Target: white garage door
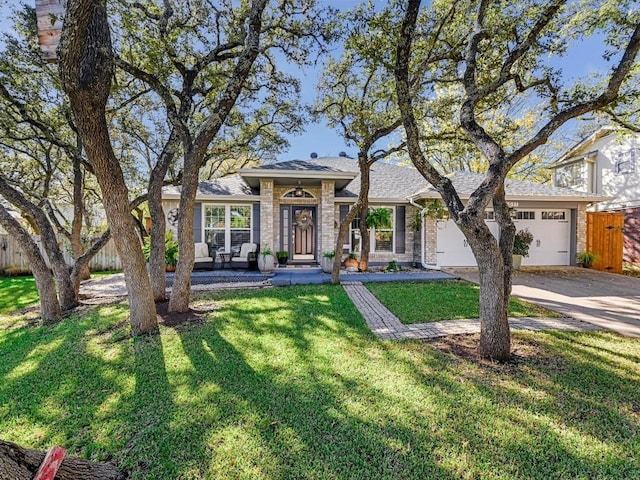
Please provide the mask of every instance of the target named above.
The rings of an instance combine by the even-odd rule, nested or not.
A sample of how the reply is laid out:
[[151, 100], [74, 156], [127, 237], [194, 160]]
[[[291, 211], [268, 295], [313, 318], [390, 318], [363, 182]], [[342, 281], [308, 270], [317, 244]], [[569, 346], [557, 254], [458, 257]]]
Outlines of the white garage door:
[[517, 211], [517, 217], [514, 221], [517, 230], [528, 228], [533, 235], [534, 239], [531, 245], [528, 257], [523, 258], [522, 264], [532, 266], [537, 265], [541, 266], [548, 265], [570, 265], [570, 210], [540, 210], [536, 209], [527, 211]]
[[[518, 210], [514, 219], [517, 230], [528, 228], [534, 237], [529, 256], [524, 258], [522, 264], [531, 266], [538, 265], [570, 265], [570, 210], [533, 209], [527, 210]], [[476, 261], [465, 237], [452, 220], [437, 221], [437, 265], [442, 266], [476, 266]], [[498, 226], [494, 221], [488, 220], [487, 223], [494, 236], [498, 237]]]
[[[437, 224], [437, 265], [442, 266], [457, 266], [461, 267], [478, 265], [465, 237], [453, 220], [439, 220]], [[497, 239], [498, 233], [498, 225], [493, 221], [486, 221], [491, 232]]]

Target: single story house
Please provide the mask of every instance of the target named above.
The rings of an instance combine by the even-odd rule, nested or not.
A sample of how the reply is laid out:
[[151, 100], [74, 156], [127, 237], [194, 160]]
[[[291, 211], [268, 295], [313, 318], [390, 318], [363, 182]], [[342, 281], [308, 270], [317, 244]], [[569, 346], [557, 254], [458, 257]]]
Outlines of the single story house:
[[[357, 161], [344, 156], [280, 162], [255, 168], [242, 169], [236, 174], [200, 184], [197, 192], [194, 219], [194, 242], [207, 242], [211, 252], [237, 252], [242, 243], [250, 242], [269, 247], [273, 251], [288, 251], [290, 264], [316, 264], [323, 254], [334, 250], [340, 220], [344, 218], [357, 197], [361, 185]], [[370, 262], [373, 266], [395, 260], [401, 264], [421, 264], [425, 266], [474, 266], [476, 261], [463, 235], [452, 221], [445, 218], [424, 218], [422, 222], [415, 221], [422, 211], [421, 202], [441, 198], [414, 167], [378, 162], [371, 167], [370, 208], [387, 208], [390, 212], [390, 222], [382, 228], [372, 229]], [[528, 228], [534, 235], [530, 256], [523, 261], [524, 265], [574, 265], [576, 254], [585, 249], [586, 215], [587, 206], [607, 198], [597, 194], [523, 181], [506, 180], [506, 192], [518, 229]], [[464, 201], [482, 180], [482, 175], [457, 172], [449, 176]], [[178, 186], [163, 189], [163, 203], [169, 228], [175, 229], [180, 191]], [[353, 223], [342, 253], [360, 250], [358, 218]], [[486, 220], [493, 231], [498, 232], [491, 210], [486, 210]]]

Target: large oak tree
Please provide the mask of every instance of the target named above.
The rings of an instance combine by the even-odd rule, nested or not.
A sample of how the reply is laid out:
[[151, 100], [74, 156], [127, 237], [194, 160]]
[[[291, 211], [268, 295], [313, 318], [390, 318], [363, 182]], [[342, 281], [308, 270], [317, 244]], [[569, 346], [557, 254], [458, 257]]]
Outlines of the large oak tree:
[[[479, 349], [482, 356], [502, 360], [510, 357], [510, 332], [507, 317], [508, 300], [511, 292], [512, 252], [515, 229], [505, 197], [504, 182], [506, 176], [522, 159], [542, 145], [566, 122], [592, 111], [605, 108], [616, 101], [630, 74], [637, 69], [636, 57], [640, 46], [639, 12], [633, 12], [628, 2], [567, 2], [562, 0], [509, 2], [463, 1], [445, 6], [435, 3], [421, 14], [419, 0], [409, 0], [403, 4], [404, 16], [397, 42], [397, 55], [395, 71], [396, 90], [412, 162], [441, 195], [450, 215], [464, 234], [473, 252], [479, 266], [481, 334]], [[459, 89], [458, 121], [467, 136], [489, 164], [482, 181], [465, 204], [449, 179], [435, 168], [421, 142], [420, 125], [417, 119], [416, 109], [430, 93], [434, 82], [444, 82]], [[613, 68], [601, 78], [600, 89], [579, 80], [573, 82], [559, 69], [547, 64], [547, 59], [565, 53], [572, 40], [599, 31], [616, 50], [611, 56]], [[504, 109], [517, 98], [526, 98], [538, 117], [521, 135], [520, 144], [504, 146], [487, 126], [487, 107]], [[422, 72], [419, 67], [432, 56], [458, 42], [461, 38], [460, 58], [453, 62], [446, 60]], [[499, 227], [499, 241], [494, 238], [484, 221], [484, 211], [491, 204]]]

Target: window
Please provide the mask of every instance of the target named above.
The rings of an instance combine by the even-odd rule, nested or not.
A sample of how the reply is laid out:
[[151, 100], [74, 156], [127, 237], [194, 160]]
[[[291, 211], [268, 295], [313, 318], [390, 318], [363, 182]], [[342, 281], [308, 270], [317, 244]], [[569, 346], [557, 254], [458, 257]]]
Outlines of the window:
[[283, 198], [314, 198], [312, 194], [305, 190], [300, 188], [296, 188], [296, 189], [291, 190], [286, 193], [281, 197]]
[[585, 168], [585, 162], [580, 161], [556, 168], [555, 174], [556, 186], [563, 187], [586, 187]]
[[484, 214], [484, 219], [490, 221], [495, 220], [495, 215], [494, 211], [485, 211]]
[[230, 206], [230, 227], [231, 247], [231, 251], [240, 251], [242, 243], [249, 243], [251, 240], [251, 206]]
[[[394, 252], [394, 208], [390, 207], [382, 207], [390, 211], [390, 215], [388, 223], [377, 228], [370, 229], [371, 243], [371, 252], [377, 253], [384, 252]], [[360, 226], [361, 218], [359, 213], [352, 222], [350, 228], [351, 251], [358, 253], [361, 251], [361, 245]]]
[[215, 251], [228, 251], [225, 247], [226, 206], [205, 206], [204, 213], [204, 238], [206, 243]]
[[535, 212], [533, 211], [517, 211], [515, 214], [515, 219], [518, 220], [535, 220]]
[[542, 220], [565, 220], [566, 212], [562, 211], [542, 211], [541, 216]]
[[393, 252], [393, 241], [394, 233], [393, 229], [394, 221], [394, 209], [385, 207], [390, 213], [388, 222], [372, 230], [373, 234], [372, 251], [377, 252]]
[[640, 149], [632, 149], [626, 152], [619, 153], [616, 155], [615, 168], [615, 172], [619, 174], [624, 174], [635, 173], [635, 164], [636, 160], [640, 155]]
[[242, 243], [251, 242], [251, 219], [252, 207], [247, 205], [204, 205], [204, 220], [203, 224], [204, 236], [204, 240], [214, 251], [223, 252], [235, 252], [239, 251]]

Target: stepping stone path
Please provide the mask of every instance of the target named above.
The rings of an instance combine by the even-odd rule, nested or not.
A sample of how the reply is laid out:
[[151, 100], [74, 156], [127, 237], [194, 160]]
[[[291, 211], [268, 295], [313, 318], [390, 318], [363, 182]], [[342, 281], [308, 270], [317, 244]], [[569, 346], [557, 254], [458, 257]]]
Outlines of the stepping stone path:
[[[451, 335], [479, 333], [481, 329], [479, 319], [448, 320], [426, 323], [405, 325], [392, 313], [360, 282], [342, 282], [342, 286], [354, 304], [364, 317], [368, 326], [378, 338], [399, 340], [406, 339], [428, 339]], [[530, 317], [516, 318], [509, 317], [509, 322], [511, 329], [528, 330], [560, 330], [581, 331], [602, 330], [597, 326], [570, 318], [534, 318]]]

